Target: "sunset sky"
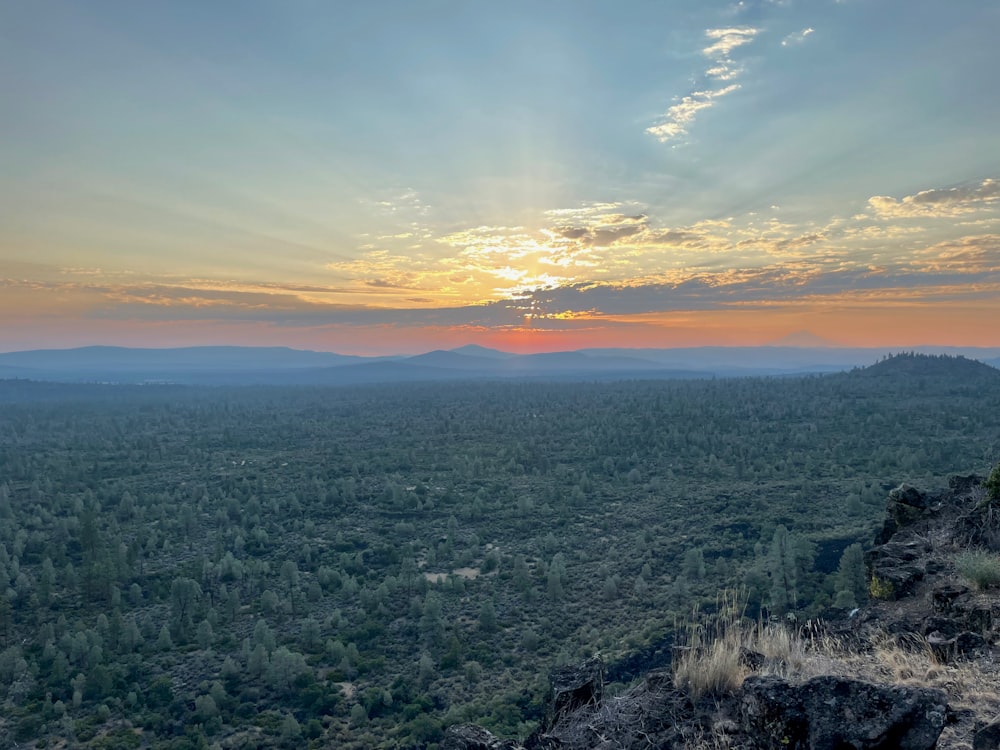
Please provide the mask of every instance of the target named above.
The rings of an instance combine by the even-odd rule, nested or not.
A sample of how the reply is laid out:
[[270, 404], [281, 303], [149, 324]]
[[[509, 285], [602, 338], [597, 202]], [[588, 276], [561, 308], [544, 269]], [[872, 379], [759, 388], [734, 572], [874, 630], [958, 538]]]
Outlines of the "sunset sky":
[[0, 351], [107, 344], [138, 346], [260, 344], [364, 354], [416, 352], [475, 343], [514, 351], [768, 343], [802, 330], [842, 345], [913, 346], [924, 344], [1000, 346], [1000, 3], [981, 0], [749, 0], [734, 3], [705, 0], [414, 0], [32, 1], [0, 3]]

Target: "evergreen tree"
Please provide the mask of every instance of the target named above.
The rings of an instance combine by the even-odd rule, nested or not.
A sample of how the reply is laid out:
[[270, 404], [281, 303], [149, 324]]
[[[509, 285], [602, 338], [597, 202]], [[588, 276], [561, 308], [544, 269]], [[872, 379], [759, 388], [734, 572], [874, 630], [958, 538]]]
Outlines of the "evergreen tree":
[[479, 626], [481, 631], [485, 633], [491, 633], [496, 631], [498, 627], [497, 615], [492, 601], [488, 599], [482, 603], [480, 610], [479, 619]]
[[699, 547], [688, 549], [684, 556], [682, 566], [682, 572], [688, 579], [701, 580], [705, 575], [706, 571], [703, 550]]
[[866, 600], [868, 586], [863, 553], [861, 546], [855, 543], [846, 548], [840, 559], [837, 572], [835, 576], [835, 606], [848, 608], [857, 607]]
[[797, 575], [798, 569], [792, 537], [785, 525], [779, 525], [775, 530], [769, 549], [767, 560], [767, 569], [770, 579], [770, 607], [775, 614], [782, 615], [794, 609], [797, 602]]

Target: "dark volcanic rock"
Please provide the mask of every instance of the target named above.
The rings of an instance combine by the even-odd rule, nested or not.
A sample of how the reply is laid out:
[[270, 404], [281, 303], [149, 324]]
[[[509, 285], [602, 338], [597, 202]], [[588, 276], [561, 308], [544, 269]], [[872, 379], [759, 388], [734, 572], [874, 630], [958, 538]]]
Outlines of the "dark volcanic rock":
[[604, 683], [604, 663], [600, 658], [594, 657], [578, 665], [556, 668], [551, 671], [549, 677], [552, 690], [548, 714], [545, 721], [526, 741], [526, 747], [530, 750], [548, 750], [565, 746], [572, 747], [577, 743], [564, 741], [561, 730], [581, 722], [573, 720], [585, 714], [591, 714], [601, 706]]
[[935, 746], [947, 718], [947, 699], [942, 691], [933, 689], [875, 685], [860, 681], [828, 676], [814, 678], [803, 684], [796, 685], [777, 677], [751, 676], [743, 684], [741, 709], [744, 727], [760, 747], [783, 747], [792, 750], [841, 750], [848, 747], [863, 750], [930, 750]]
[[960, 584], [950, 583], [945, 585], [937, 587], [932, 594], [933, 607], [935, 612], [942, 614], [950, 614], [956, 607], [956, 602], [967, 598], [970, 591], [970, 587]]
[[882, 544], [886, 542], [900, 529], [930, 515], [936, 504], [934, 498], [906, 484], [902, 484], [889, 492], [883, 529], [876, 539], [877, 543]]
[[948, 478], [949, 488], [953, 493], [965, 496], [984, 483], [986, 477], [976, 474], [964, 475], [953, 475]]
[[1000, 717], [998, 717], [978, 731], [976, 733], [973, 740], [973, 750], [1000, 750]]
[[937, 660], [942, 663], [949, 663], [959, 656], [967, 656], [972, 655], [988, 647], [987, 641], [980, 635], [967, 631], [963, 632], [951, 637], [945, 635], [938, 631], [934, 631], [926, 636], [926, 642]]
[[550, 726], [556, 725], [565, 716], [584, 706], [591, 705], [599, 705], [603, 696], [603, 685], [604, 663], [598, 658], [591, 658], [579, 665], [554, 669], [550, 674], [550, 680], [552, 687], [552, 717], [549, 723]]
[[866, 563], [871, 577], [877, 580], [883, 592], [881, 598], [898, 599], [911, 595], [914, 591], [917, 583], [923, 579], [927, 572], [927, 560], [926, 556], [930, 549], [928, 544], [918, 539], [900, 539], [900, 534], [896, 534], [891, 540], [866, 552]]

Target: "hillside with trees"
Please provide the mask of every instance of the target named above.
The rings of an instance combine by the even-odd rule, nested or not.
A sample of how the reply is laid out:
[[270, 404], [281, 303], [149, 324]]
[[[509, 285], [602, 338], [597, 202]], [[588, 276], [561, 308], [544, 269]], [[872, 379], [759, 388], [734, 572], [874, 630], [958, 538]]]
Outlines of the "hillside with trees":
[[1000, 380], [968, 361], [910, 367], [876, 377], [866, 370], [820, 377], [608, 383], [486, 383], [314, 388], [59, 385], [0, 381], [0, 743], [49, 748], [65, 741], [92, 748], [307, 747], [424, 747], [439, 742], [445, 725], [474, 721], [507, 736], [527, 736], [543, 714], [549, 669], [601, 653], [613, 680], [625, 682], [668, 660], [676, 621], [716, 606], [720, 588], [743, 587], [751, 613], [806, 618], [864, 602], [863, 555], [882, 519], [886, 492], [903, 480], [931, 487], [955, 472], [984, 472], [1000, 454]]

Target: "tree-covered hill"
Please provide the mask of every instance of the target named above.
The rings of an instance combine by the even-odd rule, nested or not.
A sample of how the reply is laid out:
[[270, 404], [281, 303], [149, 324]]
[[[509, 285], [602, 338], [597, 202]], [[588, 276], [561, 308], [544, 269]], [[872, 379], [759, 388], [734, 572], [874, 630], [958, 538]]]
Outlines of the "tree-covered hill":
[[854, 372], [866, 377], [902, 378], [907, 377], [942, 379], [950, 379], [957, 385], [966, 386], [1000, 382], [1000, 370], [982, 362], [961, 356], [934, 355], [911, 353], [902, 353], [888, 356], [870, 366]]

